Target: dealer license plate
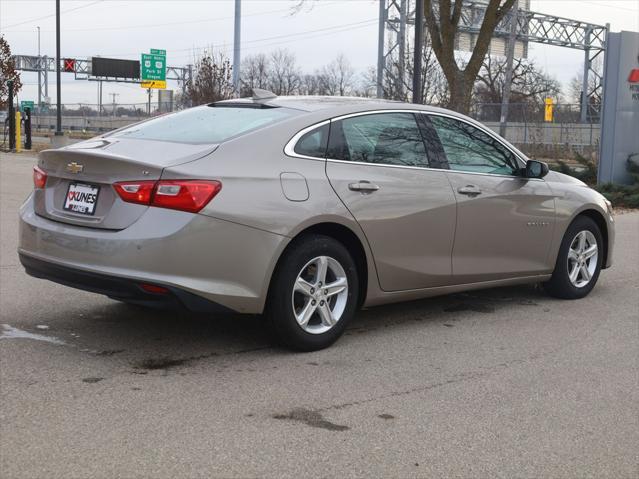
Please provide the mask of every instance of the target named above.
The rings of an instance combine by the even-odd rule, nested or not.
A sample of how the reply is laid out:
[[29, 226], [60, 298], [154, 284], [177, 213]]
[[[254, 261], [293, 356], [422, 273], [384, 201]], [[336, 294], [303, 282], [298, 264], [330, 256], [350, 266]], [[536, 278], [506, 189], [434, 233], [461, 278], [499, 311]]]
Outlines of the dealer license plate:
[[92, 215], [94, 214], [99, 192], [99, 187], [91, 185], [79, 183], [70, 183], [65, 200], [64, 209], [72, 212], [87, 215]]

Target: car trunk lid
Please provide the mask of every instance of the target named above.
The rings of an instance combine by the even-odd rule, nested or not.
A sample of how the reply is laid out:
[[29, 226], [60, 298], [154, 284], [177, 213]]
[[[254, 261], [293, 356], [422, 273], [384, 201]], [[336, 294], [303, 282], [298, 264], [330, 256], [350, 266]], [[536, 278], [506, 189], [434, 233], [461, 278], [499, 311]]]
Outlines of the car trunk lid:
[[47, 175], [46, 188], [34, 191], [35, 210], [37, 214], [59, 222], [95, 228], [119, 230], [128, 227], [142, 215], [148, 206], [123, 202], [111, 185], [119, 181], [158, 180], [164, 168], [193, 161], [209, 154], [217, 148], [217, 144], [190, 144], [129, 139], [116, 139], [104, 138], [80, 143], [61, 149], [44, 151], [40, 154], [38, 165]]

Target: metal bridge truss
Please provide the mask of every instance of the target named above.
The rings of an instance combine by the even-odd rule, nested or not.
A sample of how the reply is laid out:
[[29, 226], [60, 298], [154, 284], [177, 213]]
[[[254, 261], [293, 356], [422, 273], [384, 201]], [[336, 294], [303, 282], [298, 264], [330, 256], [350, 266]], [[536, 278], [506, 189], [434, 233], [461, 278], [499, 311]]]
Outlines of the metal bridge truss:
[[[584, 51], [584, 63], [581, 105], [581, 122], [587, 122], [589, 118], [599, 120], [602, 107], [603, 78], [602, 73], [595, 68], [594, 61], [601, 56], [602, 64], [606, 48], [606, 40], [610, 25], [603, 26], [566, 18], [519, 9], [517, 13], [516, 41], [540, 43]], [[388, 79], [398, 87], [399, 94], [406, 83], [405, 60], [406, 49], [412, 42], [413, 35], [408, 35], [408, 29], [415, 24], [415, 5], [417, 0], [379, 0], [379, 28], [377, 94], [380, 98], [383, 94], [384, 77]], [[469, 34], [472, 40], [479, 32], [486, 8], [486, 2], [465, 0], [459, 25], [459, 32]], [[508, 39], [513, 11], [502, 20], [495, 30], [494, 37]], [[433, 0], [433, 7], [437, 16], [438, 2]], [[424, 36], [428, 34], [424, 24]]]
[[[51, 72], [56, 73], [55, 58], [44, 56], [13, 55], [17, 70], [40, 73], [39, 77], [38, 102], [41, 103], [43, 98], [48, 98], [48, 74]], [[108, 77], [96, 77], [91, 75], [91, 60], [75, 59], [75, 69], [74, 74], [76, 79], [83, 80], [126, 83], [134, 83], [138, 84], [142, 81], [132, 79]], [[180, 86], [183, 93], [185, 93], [187, 84], [191, 80], [192, 70], [190, 67], [175, 67], [167, 66], [166, 77], [167, 80], [176, 80]], [[61, 59], [61, 71], [64, 73], [63, 65], [64, 59]]]

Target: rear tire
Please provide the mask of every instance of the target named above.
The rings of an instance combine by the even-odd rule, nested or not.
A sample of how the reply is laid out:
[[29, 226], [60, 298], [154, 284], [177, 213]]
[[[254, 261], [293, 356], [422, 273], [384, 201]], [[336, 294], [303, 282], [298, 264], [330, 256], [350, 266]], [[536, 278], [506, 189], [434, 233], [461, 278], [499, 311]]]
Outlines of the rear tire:
[[591, 219], [585, 216], [578, 216], [568, 228], [563, 238], [552, 277], [548, 282], [544, 283], [545, 290], [552, 296], [563, 299], [579, 299], [588, 295], [594, 287], [598, 279], [602, 266], [604, 242], [601, 232], [597, 224]]
[[298, 240], [289, 249], [281, 259], [272, 281], [266, 311], [272, 332], [277, 342], [289, 348], [301, 351], [314, 351], [328, 347], [340, 337], [357, 309], [359, 290], [358, 272], [354, 261], [346, 248], [333, 238], [322, 235], [309, 235]]

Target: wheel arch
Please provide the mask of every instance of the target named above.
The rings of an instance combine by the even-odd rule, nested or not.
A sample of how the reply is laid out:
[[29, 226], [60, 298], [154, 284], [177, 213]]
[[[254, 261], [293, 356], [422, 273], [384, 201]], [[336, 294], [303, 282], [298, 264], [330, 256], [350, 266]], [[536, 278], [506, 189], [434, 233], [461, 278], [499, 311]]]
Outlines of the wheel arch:
[[596, 209], [589, 208], [581, 211], [577, 214], [575, 216], [570, 223], [571, 225], [575, 220], [575, 219], [581, 216], [587, 217], [593, 220], [597, 225], [602, 235], [604, 246], [603, 250], [602, 270], [608, 262], [609, 240], [609, 234], [607, 221], [602, 213]]
[[332, 238], [344, 245], [352, 256], [358, 270], [359, 294], [357, 307], [359, 308], [363, 305], [367, 295], [370, 274], [369, 267], [372, 266], [363, 242], [357, 234], [350, 228], [340, 223], [332, 222], [329, 221], [313, 224], [302, 229], [295, 234], [280, 254], [275, 265], [269, 284], [269, 294], [271, 286], [284, 257], [289, 250], [291, 248], [305, 237], [311, 235], [324, 235]]

